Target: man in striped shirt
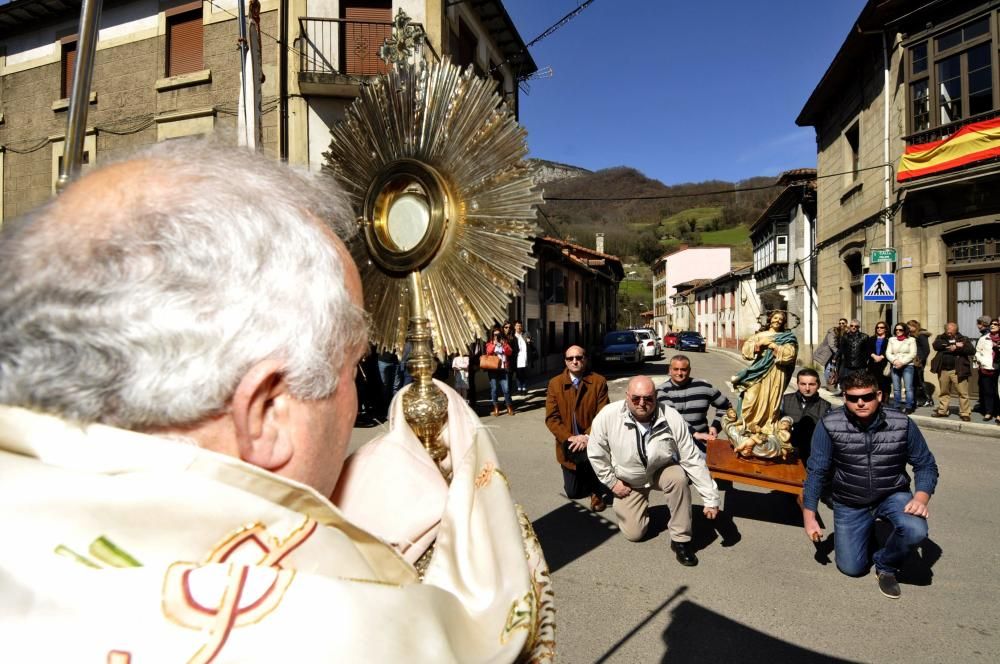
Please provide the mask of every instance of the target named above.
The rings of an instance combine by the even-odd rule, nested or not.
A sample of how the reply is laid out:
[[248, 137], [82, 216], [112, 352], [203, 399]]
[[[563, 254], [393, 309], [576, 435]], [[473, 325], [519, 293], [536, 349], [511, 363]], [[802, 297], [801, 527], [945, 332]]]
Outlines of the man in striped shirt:
[[[688, 425], [697, 446], [704, 452], [706, 448], [706, 441], [716, 438], [721, 429], [719, 414], [732, 406], [729, 399], [722, 395], [720, 391], [704, 380], [691, 378], [691, 363], [687, 356], [679, 354], [672, 357], [669, 366], [670, 379], [657, 387], [658, 397], [677, 410]], [[711, 405], [716, 408], [716, 418], [709, 424], [707, 415]]]

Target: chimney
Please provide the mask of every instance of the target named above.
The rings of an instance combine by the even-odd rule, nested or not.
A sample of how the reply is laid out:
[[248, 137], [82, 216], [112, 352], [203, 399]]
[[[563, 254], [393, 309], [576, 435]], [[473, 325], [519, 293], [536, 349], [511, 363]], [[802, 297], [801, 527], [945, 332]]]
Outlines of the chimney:
[[596, 233], [596, 238], [595, 245], [596, 251], [600, 253], [604, 253], [605, 249], [604, 248], [604, 233]]

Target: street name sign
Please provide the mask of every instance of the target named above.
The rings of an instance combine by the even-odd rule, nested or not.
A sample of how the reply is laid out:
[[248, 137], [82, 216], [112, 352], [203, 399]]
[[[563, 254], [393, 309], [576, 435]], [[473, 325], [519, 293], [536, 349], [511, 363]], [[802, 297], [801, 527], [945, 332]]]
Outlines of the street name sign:
[[880, 249], [875, 249], [871, 250], [870, 263], [896, 262], [897, 258], [897, 253], [895, 248], [884, 248]]
[[895, 302], [895, 279], [896, 275], [893, 273], [869, 273], [863, 275], [863, 301], [886, 302]]

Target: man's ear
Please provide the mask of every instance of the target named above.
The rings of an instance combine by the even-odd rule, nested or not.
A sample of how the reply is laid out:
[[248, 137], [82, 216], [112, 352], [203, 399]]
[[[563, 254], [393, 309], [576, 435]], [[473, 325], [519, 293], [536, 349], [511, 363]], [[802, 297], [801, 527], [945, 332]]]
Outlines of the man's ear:
[[276, 360], [264, 360], [252, 366], [241, 380], [233, 396], [231, 411], [239, 456], [242, 460], [262, 468], [273, 471], [287, 464], [294, 452], [294, 444], [290, 419], [290, 394], [284, 376], [284, 365]]

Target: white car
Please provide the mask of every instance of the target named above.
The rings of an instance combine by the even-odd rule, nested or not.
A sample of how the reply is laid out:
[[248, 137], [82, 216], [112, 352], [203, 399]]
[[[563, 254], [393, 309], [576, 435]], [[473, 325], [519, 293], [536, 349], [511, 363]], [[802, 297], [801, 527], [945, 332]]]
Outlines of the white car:
[[634, 329], [633, 331], [639, 338], [643, 351], [643, 357], [657, 359], [661, 357], [662, 353], [662, 343], [653, 330], [647, 329]]

